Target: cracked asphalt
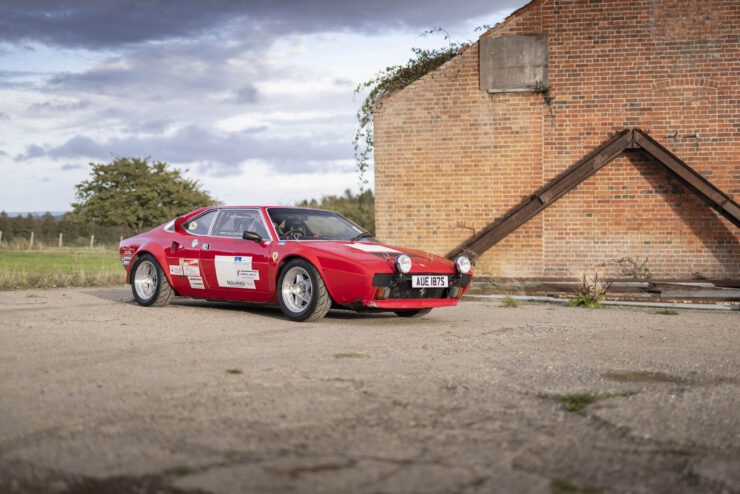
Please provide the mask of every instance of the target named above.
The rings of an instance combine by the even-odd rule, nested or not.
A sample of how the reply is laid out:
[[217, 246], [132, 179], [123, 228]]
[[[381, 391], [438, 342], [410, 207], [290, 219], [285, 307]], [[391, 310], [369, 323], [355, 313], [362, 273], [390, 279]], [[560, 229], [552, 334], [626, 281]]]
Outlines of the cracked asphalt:
[[660, 314], [654, 309], [611, 308], [591, 310], [539, 304], [503, 309], [498, 302], [465, 301], [455, 308], [437, 309], [422, 319], [334, 312], [318, 323], [298, 324], [283, 319], [279, 311], [233, 304], [183, 299], [166, 308], [144, 308], [134, 304], [128, 287], [0, 292], [0, 492], [71, 493], [115, 492], [206, 493], [296, 492], [321, 493], [633, 492], [740, 492], [740, 312], [680, 311], [678, 315]]

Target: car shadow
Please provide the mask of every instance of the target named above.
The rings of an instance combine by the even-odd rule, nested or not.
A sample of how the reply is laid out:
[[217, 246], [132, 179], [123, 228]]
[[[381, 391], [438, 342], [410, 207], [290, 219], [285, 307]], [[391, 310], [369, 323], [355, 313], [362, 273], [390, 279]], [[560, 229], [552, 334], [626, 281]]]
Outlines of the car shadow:
[[[233, 301], [209, 299], [201, 299], [177, 296], [172, 300], [171, 305], [187, 307], [246, 312], [276, 319], [287, 320], [277, 305], [270, 305], [262, 303], [254, 303], [239, 301]], [[103, 300], [125, 304], [135, 304], [130, 285], [119, 287], [112, 287], [86, 288], [84, 293]], [[396, 317], [392, 312], [360, 312], [344, 309], [331, 309], [325, 317], [329, 319], [346, 320], [355, 320]]]
[[[201, 307], [211, 309], [229, 310], [234, 311], [247, 312], [282, 320], [288, 320], [277, 305], [269, 305], [262, 303], [254, 303], [239, 301], [213, 300], [205, 299], [198, 299], [183, 297], [176, 297], [171, 304], [175, 305], [191, 307]], [[347, 320], [392, 317], [397, 317], [391, 312], [376, 313], [370, 312], [360, 312], [344, 309], [331, 309], [325, 317], [329, 319]]]

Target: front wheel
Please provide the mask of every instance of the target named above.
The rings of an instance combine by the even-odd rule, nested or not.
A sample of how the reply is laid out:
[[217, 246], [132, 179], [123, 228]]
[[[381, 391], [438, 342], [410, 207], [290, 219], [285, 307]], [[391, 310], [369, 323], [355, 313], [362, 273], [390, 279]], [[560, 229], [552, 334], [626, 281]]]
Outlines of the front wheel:
[[174, 292], [164, 272], [155, 258], [149, 254], [142, 254], [137, 260], [132, 270], [131, 281], [133, 295], [138, 304], [145, 306], [163, 306], [168, 304], [174, 296]]
[[302, 259], [296, 259], [288, 262], [282, 271], [278, 280], [277, 289], [278, 300], [282, 311], [288, 318], [294, 321], [303, 321], [310, 322], [318, 320], [325, 316], [331, 306], [331, 299], [321, 276], [312, 264]]
[[431, 312], [432, 308], [425, 308], [423, 309], [418, 309], [400, 310], [394, 311], [396, 315], [400, 317], [413, 318], [420, 317], [427, 314]]

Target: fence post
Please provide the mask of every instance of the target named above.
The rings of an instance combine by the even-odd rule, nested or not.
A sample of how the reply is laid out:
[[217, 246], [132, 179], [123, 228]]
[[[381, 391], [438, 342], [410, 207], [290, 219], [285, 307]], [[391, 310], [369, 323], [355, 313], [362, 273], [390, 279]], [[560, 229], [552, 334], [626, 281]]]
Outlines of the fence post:
[[29, 249], [29, 250], [32, 249], [34, 241], [34, 233], [33, 230], [30, 234]]
[[0, 231], [0, 244], [2, 241], [2, 231]]
[[61, 232], [59, 235], [59, 248], [62, 248], [63, 242], [63, 235]]
[[90, 246], [91, 250], [93, 248], [94, 240], [94, 234], [92, 234], [90, 240]]
[[[120, 236], [119, 242], [119, 246], [121, 242], [122, 244], [123, 238], [123, 236]], [[1, 233], [3, 232], [0, 232], [0, 241], [1, 239], [1, 235], [2, 237]]]

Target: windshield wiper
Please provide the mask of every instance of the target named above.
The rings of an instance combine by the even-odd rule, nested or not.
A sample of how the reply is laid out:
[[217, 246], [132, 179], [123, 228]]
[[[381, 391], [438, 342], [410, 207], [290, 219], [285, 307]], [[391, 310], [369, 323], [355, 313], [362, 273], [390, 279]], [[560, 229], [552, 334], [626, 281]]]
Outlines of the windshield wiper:
[[374, 235], [368, 232], [362, 232], [351, 239], [352, 242], [359, 240], [363, 238], [372, 238], [373, 236]]

